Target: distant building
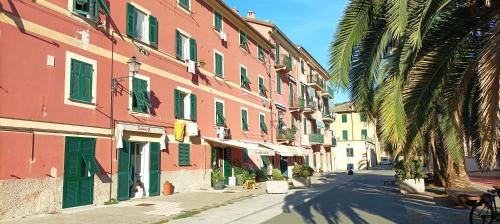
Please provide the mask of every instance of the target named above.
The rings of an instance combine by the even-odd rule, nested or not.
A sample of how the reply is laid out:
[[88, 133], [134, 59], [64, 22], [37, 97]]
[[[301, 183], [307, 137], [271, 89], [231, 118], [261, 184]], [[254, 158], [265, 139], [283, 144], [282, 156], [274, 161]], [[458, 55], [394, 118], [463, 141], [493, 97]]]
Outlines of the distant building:
[[345, 102], [347, 103], [336, 104], [334, 110], [336, 114], [336, 118], [333, 125], [334, 127], [334, 134], [336, 142], [335, 146], [332, 151], [334, 169], [345, 170], [351, 167], [355, 170], [367, 168], [377, 164], [380, 160], [381, 154], [380, 144], [377, 137], [375, 124], [370, 121], [364, 112], [356, 110], [352, 102]]

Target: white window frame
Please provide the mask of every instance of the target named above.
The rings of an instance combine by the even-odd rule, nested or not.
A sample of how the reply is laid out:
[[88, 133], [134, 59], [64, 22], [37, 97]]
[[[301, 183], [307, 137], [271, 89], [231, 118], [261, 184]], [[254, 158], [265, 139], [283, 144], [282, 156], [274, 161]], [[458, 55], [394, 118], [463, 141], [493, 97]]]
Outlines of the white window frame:
[[129, 2], [130, 4], [134, 6], [136, 10], [140, 11], [140, 12], [145, 14], [144, 26], [143, 30], [144, 30], [143, 38], [141, 39], [133, 38], [149, 45], [150, 44], [149, 37], [149, 20], [152, 13], [150, 11], [134, 2]]
[[175, 88], [181, 92], [181, 93], [185, 94], [185, 96], [183, 100], [184, 108], [184, 113], [182, 118], [180, 119], [185, 120], [191, 120], [191, 99], [192, 91], [188, 89], [178, 86]]
[[213, 30], [218, 33], [221, 33], [215, 29], [215, 14], [216, 12], [221, 15], [221, 31], [224, 31], [224, 16], [218, 11], [214, 9], [212, 11], [213, 18], [212, 21]]
[[192, 8], [192, 2], [191, 0], [187, 0], [189, 1], [189, 9], [187, 10], [183, 7], [180, 5], [180, 1], [178, 0], [176, 0], [177, 6], [178, 7], [185, 12], [189, 14], [191, 14]]
[[[225, 76], [225, 70], [224, 66], [225, 62], [224, 55], [223, 53], [215, 49], [214, 50], [214, 54], [213, 58], [214, 58], [213, 62], [213, 66], [214, 70], [213, 71], [214, 77], [219, 78], [224, 78]], [[222, 77], [218, 77], [216, 73], [216, 54], [218, 54], [222, 56]]]
[[[248, 108], [242, 107], [240, 107], [240, 119], [241, 117], [240, 124], [241, 127], [240, 128], [241, 131], [246, 133], [250, 132], [250, 127], [249, 112]], [[243, 122], [242, 111], [245, 110], [247, 114], [247, 122], [248, 130], [243, 130]]]
[[224, 100], [223, 100], [216, 98], [214, 100], [214, 123], [216, 126], [217, 122], [217, 118], [216, 107], [216, 103], [219, 102], [223, 104], [223, 115], [225, 120], [227, 120], [226, 117], [225, 110], [226, 112], [225, 107], [226, 109], [225, 104]]
[[[132, 96], [134, 94], [129, 94], [129, 100], [128, 107], [129, 115], [138, 115], [147, 117], [151, 117], [150, 112], [149, 113], [145, 113], [137, 112], [133, 111], [132, 106], [133, 99]], [[147, 82], [147, 86], [148, 96], [151, 100], [150, 96], [151, 90], [151, 84], [150, 77], [136, 73], [135, 76], [137, 78], [148, 81]], [[133, 78], [128, 78], [129, 82], [129, 91], [132, 91], [133, 89]], [[129, 76], [133, 76], [133, 75], [130, 71]]]
[[175, 29], [181, 34], [181, 39], [183, 35], [186, 39], [188, 41], [185, 41], [182, 47], [182, 60], [186, 62], [188, 59], [189, 61], [190, 51], [189, 40], [192, 39], [191, 35], [188, 33], [184, 31], [179, 28]]
[[246, 71], [247, 78], [250, 82], [249, 73], [249, 71], [247, 67], [245, 65], [241, 64], [240, 63], [239, 69], [240, 67], [240, 72], [239, 70], [240, 76], [239, 78], [240, 88], [244, 90], [245, 91], [251, 91], [249, 90], [250, 88], [250, 85], [249, 88], [249, 89], [247, 89], [242, 86], [242, 82], [241, 79], [242, 77], [241, 68], [244, 68]]
[[[74, 106], [90, 109], [96, 109], [97, 95], [97, 73], [98, 69], [96, 60], [85, 57], [69, 51], [66, 51], [65, 65], [64, 94], [64, 104]], [[78, 60], [92, 65], [93, 69], [92, 80], [92, 101], [89, 103], [79, 102], [70, 100], [70, 94], [71, 72], [71, 59]]]

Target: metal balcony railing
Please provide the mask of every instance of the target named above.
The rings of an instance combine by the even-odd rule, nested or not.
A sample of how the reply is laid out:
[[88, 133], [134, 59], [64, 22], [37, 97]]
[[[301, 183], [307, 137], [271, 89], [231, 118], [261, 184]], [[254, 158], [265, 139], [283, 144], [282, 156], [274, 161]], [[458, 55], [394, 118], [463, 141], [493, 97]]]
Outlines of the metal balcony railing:
[[316, 101], [315, 103], [312, 99], [304, 100], [306, 99], [302, 99], [303, 108], [304, 110], [315, 111], [317, 110], [317, 106]]
[[285, 129], [278, 129], [277, 132], [277, 139], [283, 141], [290, 141], [290, 142], [295, 140], [295, 138], [296, 130], [289, 128]]
[[279, 60], [276, 61], [275, 63], [276, 63], [275, 67], [279, 73], [284, 74], [288, 73], [288, 72], [292, 71], [292, 57], [288, 54], [280, 54]]
[[323, 78], [322, 78], [317, 74], [310, 74], [312, 75], [308, 75], [308, 83], [314, 87], [316, 87], [316, 89], [321, 88], [319, 89], [324, 89], [325, 87], [325, 83]]
[[323, 144], [324, 142], [324, 135], [315, 133], [309, 135], [309, 140], [310, 144]]

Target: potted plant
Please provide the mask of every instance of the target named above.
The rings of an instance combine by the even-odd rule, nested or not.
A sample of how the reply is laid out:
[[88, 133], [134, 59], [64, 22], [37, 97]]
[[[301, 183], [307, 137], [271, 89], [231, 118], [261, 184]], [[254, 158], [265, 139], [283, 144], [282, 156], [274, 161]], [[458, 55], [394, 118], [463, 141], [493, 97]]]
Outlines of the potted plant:
[[310, 177], [313, 175], [314, 171], [312, 168], [307, 165], [296, 164], [292, 170], [292, 182], [294, 187], [309, 187], [311, 183]]
[[165, 181], [163, 187], [163, 193], [165, 196], [170, 195], [172, 194], [174, 189], [172, 184], [168, 181]]
[[425, 174], [422, 161], [416, 160], [399, 160], [394, 165], [394, 169], [396, 174], [396, 178], [399, 180], [400, 190], [402, 194], [415, 193], [425, 193], [425, 187], [424, 180]]
[[217, 169], [212, 171], [211, 176], [212, 185], [215, 190], [222, 190], [224, 187], [224, 177], [221, 172], [220, 169]]
[[272, 174], [272, 180], [268, 180], [266, 183], [266, 190], [268, 194], [279, 194], [288, 193], [289, 185], [288, 187], [288, 182], [282, 174], [280, 170], [278, 169], [273, 169]]

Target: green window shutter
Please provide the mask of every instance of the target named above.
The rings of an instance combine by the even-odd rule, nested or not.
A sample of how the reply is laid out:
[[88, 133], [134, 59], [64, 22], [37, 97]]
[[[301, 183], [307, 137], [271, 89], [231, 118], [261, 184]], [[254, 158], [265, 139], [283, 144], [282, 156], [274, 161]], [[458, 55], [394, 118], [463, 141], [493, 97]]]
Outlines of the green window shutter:
[[217, 53], [215, 53], [215, 58], [216, 62], [215, 65], [216, 63], [215, 74], [216, 76], [222, 78], [223, 76], [223, 59], [222, 55], [221, 55]]
[[214, 11], [214, 29], [217, 31], [221, 31], [222, 29], [222, 17], [218, 12]]
[[342, 123], [347, 123], [347, 115], [346, 114], [342, 114]]
[[242, 129], [243, 131], [247, 131], [249, 130], [248, 125], [248, 115], [246, 110], [241, 110], [242, 122]]
[[277, 93], [280, 94], [281, 94], [281, 76], [278, 74], [276, 74], [277, 89]]
[[126, 26], [127, 35], [131, 37], [135, 37], [137, 36], [136, 31], [137, 16], [135, 7], [132, 4], [128, 3], [127, 4], [127, 19], [126, 23], [127, 27]]
[[[90, 4], [89, 0], [73, 0], [73, 11], [80, 14], [87, 15], [90, 13]], [[77, 4], [78, 3], [80, 4]]]
[[158, 47], [158, 21], [156, 17], [150, 16], [149, 17], [149, 37], [150, 45], [156, 48]]
[[190, 118], [192, 121], [196, 121], [197, 119], [197, 100], [196, 95], [192, 94], [190, 96]]
[[195, 39], [190, 38], [189, 40], [190, 52], [190, 60], [195, 61], [197, 61], [197, 43]]
[[241, 87], [248, 89], [249, 89], [249, 86], [250, 82], [247, 76], [247, 69], [243, 67], [240, 67], [240, 77]]
[[82, 91], [81, 96], [81, 100], [85, 101], [86, 102], [91, 102], [93, 98], [92, 93], [93, 72], [93, 68], [91, 64], [83, 63], [81, 63], [83, 70], [81, 78], [81, 85], [80, 90]]
[[342, 133], [343, 140], [348, 140], [348, 131], [347, 130], [343, 130]]
[[361, 139], [364, 140], [367, 138], [367, 130], [366, 129], [362, 129], [361, 132]]
[[261, 61], [265, 60], [264, 59], [264, 51], [262, 47], [260, 46], [258, 46], [258, 59]]
[[304, 135], [307, 135], [307, 121], [305, 117], [303, 120], [303, 127]]
[[118, 180], [117, 195], [117, 199], [121, 201], [130, 199], [129, 198], [129, 190], [132, 183], [130, 183], [130, 153], [131, 143], [127, 141], [123, 141], [123, 148], [119, 149], [118, 152]]
[[275, 47], [276, 52], [275, 55], [276, 53], [275, 58], [275, 62], [276, 64], [280, 64], [280, 47], [279, 43], [276, 42]]
[[294, 95], [293, 84], [290, 83], [289, 86], [289, 106], [292, 107], [294, 102]]
[[246, 33], [242, 31], [240, 31], [240, 47], [245, 48], [243, 49], [247, 49], [248, 47], [248, 41]]
[[80, 89], [79, 91], [80, 85], [80, 80], [81, 66], [81, 62], [74, 59], [71, 59], [71, 69], [70, 88], [70, 98], [75, 99], [79, 99], [80, 97]]
[[179, 166], [189, 166], [190, 164], [190, 144], [179, 144], [179, 149], [178, 162]]
[[242, 162], [244, 163], [248, 163], [249, 159], [248, 150], [246, 149], [243, 150], [243, 155]]
[[71, 137], [66, 137], [65, 144], [64, 170], [63, 189], [63, 194], [62, 207], [65, 208], [71, 207], [78, 206], [79, 202], [79, 178], [80, 164], [81, 160], [79, 155], [80, 147], [81, 147], [80, 143], [79, 138]]
[[141, 112], [148, 113], [151, 106], [150, 100], [149, 97], [149, 93], [147, 89], [148, 85], [146, 80], [142, 80], [141, 78], [140, 82], [140, 86], [141, 90], [140, 91], [142, 95], [141, 106]]
[[174, 89], [174, 114], [175, 118], [180, 119], [178, 118], [183, 118], [182, 109], [182, 105], [181, 101], [182, 101], [181, 95], [181, 91], [176, 89]]
[[150, 105], [149, 94], [147, 90], [147, 82], [148, 81], [137, 78], [133, 78], [132, 83], [132, 110], [136, 112], [140, 112], [145, 113], [149, 112]]
[[149, 182], [149, 195], [152, 196], [156, 196], [160, 194], [160, 144], [156, 142], [150, 142], [150, 166], [149, 177], [150, 175]]
[[179, 5], [185, 9], [189, 11], [190, 9], [189, 1], [191, 0], [179, 0]]
[[265, 116], [261, 114], [262, 115], [259, 115], [260, 124], [260, 128], [262, 132], [267, 132], [267, 126], [265, 120]]
[[367, 120], [366, 114], [363, 112], [360, 113], [360, 118], [361, 122], [366, 122]]
[[220, 102], [216, 102], [216, 125], [219, 126], [224, 126], [225, 121], [223, 113], [224, 108], [222, 103]]
[[266, 88], [264, 83], [264, 79], [263, 77], [259, 77], [259, 92], [261, 96], [266, 96], [267, 89]]
[[301, 70], [302, 74], [305, 74], [305, 70], [304, 61], [303, 60], [299, 61], [301, 62]]
[[180, 60], [184, 59], [183, 58], [182, 43], [182, 39], [181, 34], [177, 29], [176, 32], [176, 58]]
[[296, 128], [294, 118], [295, 117], [291, 116], [291, 128], [292, 130], [296, 130]]

